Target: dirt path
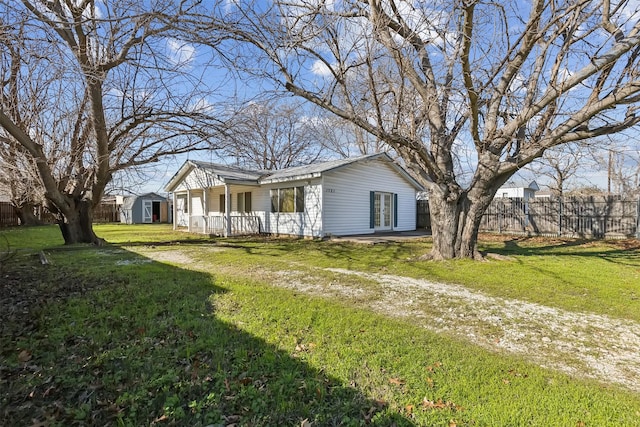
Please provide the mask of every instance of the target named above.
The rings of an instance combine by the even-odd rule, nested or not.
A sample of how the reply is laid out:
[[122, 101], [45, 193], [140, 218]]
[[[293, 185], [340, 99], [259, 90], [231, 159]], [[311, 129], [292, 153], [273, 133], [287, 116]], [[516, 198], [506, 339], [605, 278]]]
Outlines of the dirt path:
[[[366, 307], [389, 316], [407, 318], [428, 329], [460, 337], [487, 349], [520, 355], [542, 366], [562, 371], [575, 376], [595, 379], [607, 383], [616, 383], [636, 392], [640, 392], [640, 324], [632, 321], [611, 318], [603, 315], [573, 312], [518, 300], [495, 297], [457, 285], [437, 283], [424, 280], [390, 275], [366, 273], [341, 269], [318, 269], [318, 277], [293, 265], [290, 270], [274, 272], [270, 271], [260, 272], [259, 278], [272, 277], [271, 284], [306, 293], [330, 298], [335, 297], [361, 307]], [[172, 261], [176, 263], [189, 263], [189, 258], [179, 251], [145, 252], [144, 255], [160, 261]]]

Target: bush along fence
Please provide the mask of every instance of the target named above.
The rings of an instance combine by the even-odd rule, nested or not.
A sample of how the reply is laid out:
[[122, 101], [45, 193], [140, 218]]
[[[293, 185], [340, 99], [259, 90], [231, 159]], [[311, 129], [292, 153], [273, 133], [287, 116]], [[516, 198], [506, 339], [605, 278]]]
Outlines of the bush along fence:
[[[95, 222], [120, 222], [120, 210], [119, 206], [112, 203], [102, 203], [94, 209], [93, 218]], [[20, 220], [14, 209], [12, 204], [8, 202], [0, 202], [0, 227], [8, 227], [20, 225]], [[56, 218], [44, 208], [36, 208], [36, 217], [46, 224], [52, 224], [56, 223]]]
[[[570, 197], [558, 199], [536, 198], [527, 200], [515, 198], [500, 198], [494, 199], [482, 218], [480, 231], [510, 234], [516, 234], [589, 238], [624, 238], [633, 237], [640, 238], [640, 200], [631, 200], [616, 196], [589, 196], [587, 197]], [[430, 228], [428, 201], [419, 200], [417, 210], [419, 228]]]

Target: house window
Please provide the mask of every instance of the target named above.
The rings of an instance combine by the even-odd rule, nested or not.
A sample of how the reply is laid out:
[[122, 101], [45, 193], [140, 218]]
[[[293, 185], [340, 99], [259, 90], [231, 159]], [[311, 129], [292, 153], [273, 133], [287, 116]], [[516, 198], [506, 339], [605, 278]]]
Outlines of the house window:
[[300, 186], [301, 187], [294, 187], [275, 189], [271, 190], [270, 194], [271, 198], [271, 211], [283, 213], [304, 212], [304, 187]]
[[240, 212], [251, 212], [252, 208], [251, 203], [251, 192], [241, 192], [237, 194], [237, 211]]
[[250, 212], [252, 211], [252, 207], [251, 192], [245, 192], [244, 195], [244, 212]]
[[220, 206], [219, 211], [223, 213], [225, 212], [226, 207], [225, 194], [220, 194], [219, 197], [219, 202]]
[[305, 206], [304, 202], [305, 198], [304, 193], [304, 187], [296, 187], [295, 190], [295, 205], [296, 203], [295, 210], [297, 212], [304, 212]]
[[291, 188], [287, 188], [279, 189], [279, 207], [278, 212], [288, 213], [295, 212], [295, 191], [293, 187]]

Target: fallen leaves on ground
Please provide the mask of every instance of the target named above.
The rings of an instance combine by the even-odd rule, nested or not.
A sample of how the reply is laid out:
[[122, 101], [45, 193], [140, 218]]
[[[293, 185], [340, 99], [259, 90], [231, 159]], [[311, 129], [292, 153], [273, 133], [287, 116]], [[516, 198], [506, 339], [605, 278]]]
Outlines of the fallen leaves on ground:
[[449, 409], [458, 411], [463, 408], [450, 401], [443, 401], [441, 398], [436, 401], [429, 400], [425, 397], [422, 402], [423, 409], [435, 409], [440, 410]]

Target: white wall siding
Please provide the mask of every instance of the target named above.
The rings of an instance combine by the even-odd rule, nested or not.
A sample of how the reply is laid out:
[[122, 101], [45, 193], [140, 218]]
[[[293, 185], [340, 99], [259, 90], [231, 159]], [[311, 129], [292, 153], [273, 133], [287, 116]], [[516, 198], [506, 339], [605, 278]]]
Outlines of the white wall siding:
[[323, 194], [324, 204], [323, 216], [324, 220], [324, 234], [338, 235], [361, 234], [373, 233], [374, 229], [370, 228], [370, 195], [371, 191], [397, 194], [398, 206], [397, 226], [391, 227], [396, 231], [407, 231], [416, 229], [416, 189], [410, 184], [396, 171], [384, 161], [373, 161], [353, 164], [349, 166], [325, 173]]
[[524, 193], [524, 189], [522, 188], [508, 187], [510, 188], [499, 188], [495, 196], [497, 198], [522, 198]]
[[[265, 231], [274, 234], [288, 234], [311, 237], [319, 237], [323, 236], [322, 226], [322, 202], [321, 183], [320, 179], [316, 179], [308, 183], [305, 181], [292, 181], [285, 184], [272, 185], [264, 188], [267, 190], [267, 199], [268, 207], [266, 211], [267, 221], [266, 220], [267, 227]], [[274, 213], [270, 211], [270, 189], [297, 187], [304, 186], [305, 204], [305, 211], [298, 213]]]
[[535, 197], [535, 190], [527, 188], [513, 187], [506, 188], [500, 188], [496, 193], [495, 198], [520, 198], [529, 199]]

